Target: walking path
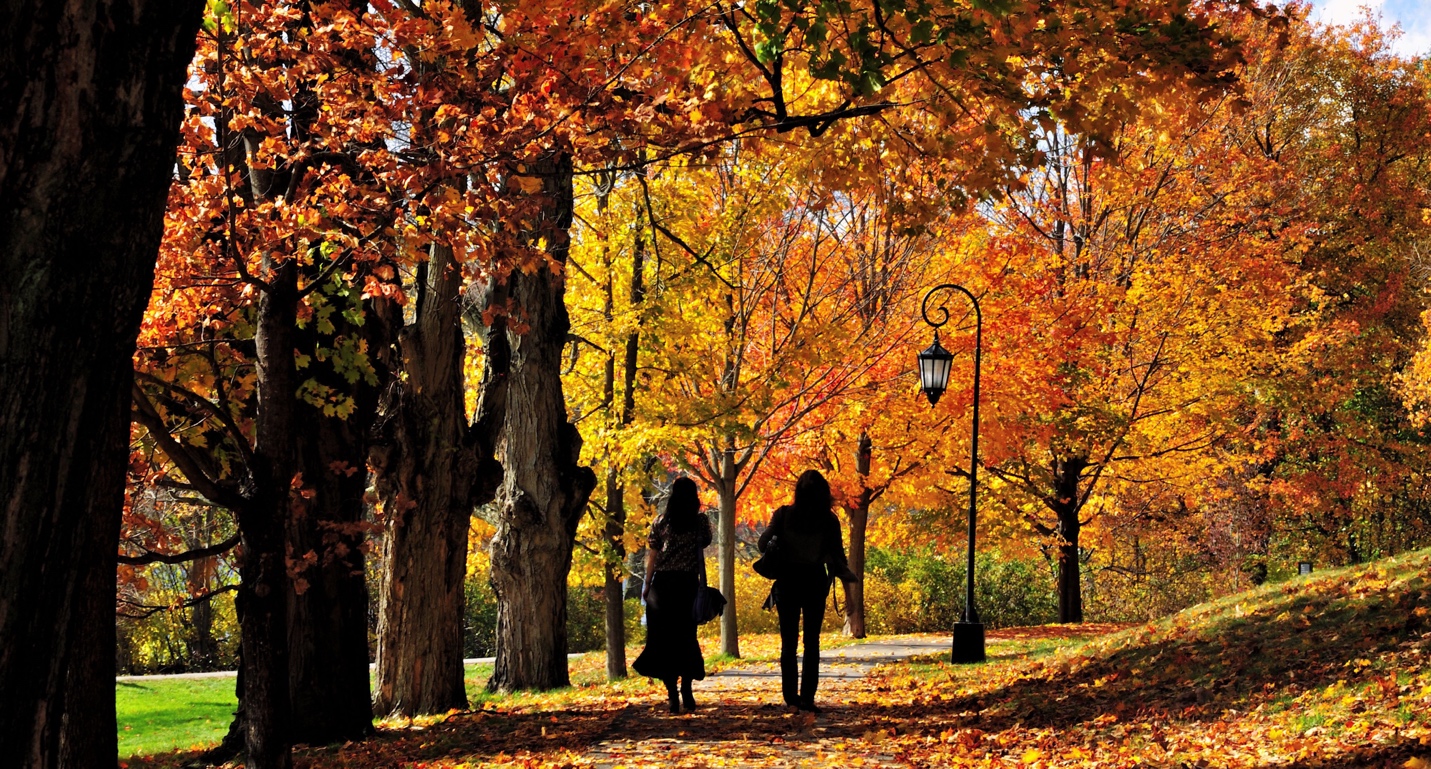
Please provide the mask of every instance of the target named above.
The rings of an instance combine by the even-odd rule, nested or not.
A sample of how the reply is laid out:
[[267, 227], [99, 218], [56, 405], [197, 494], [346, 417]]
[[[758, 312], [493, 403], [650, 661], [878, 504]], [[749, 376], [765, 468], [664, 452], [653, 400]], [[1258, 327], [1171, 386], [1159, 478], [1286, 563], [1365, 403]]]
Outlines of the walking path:
[[821, 683], [816, 700], [824, 712], [818, 716], [783, 707], [778, 663], [760, 663], [724, 669], [693, 685], [698, 707], [694, 713], [673, 716], [667, 713], [665, 699], [627, 706], [607, 728], [605, 737], [586, 755], [597, 768], [613, 769], [632, 763], [670, 767], [707, 767], [734, 760], [741, 767], [836, 766], [892, 767], [907, 765], [893, 756], [865, 751], [855, 755], [844, 751], [847, 740], [863, 736], [869, 729], [843, 701], [842, 693], [862, 687], [864, 678], [877, 666], [949, 651], [948, 636], [915, 635], [890, 637], [821, 651]]

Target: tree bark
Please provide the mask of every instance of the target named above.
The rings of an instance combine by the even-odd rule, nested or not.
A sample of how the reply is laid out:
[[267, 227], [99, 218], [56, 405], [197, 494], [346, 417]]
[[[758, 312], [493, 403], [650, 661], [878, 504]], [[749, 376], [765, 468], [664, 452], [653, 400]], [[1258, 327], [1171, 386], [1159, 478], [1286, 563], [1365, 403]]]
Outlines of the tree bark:
[[1087, 467], [1087, 461], [1080, 457], [1054, 461], [1054, 479], [1056, 494], [1053, 507], [1057, 520], [1056, 532], [1059, 540], [1057, 547], [1057, 587], [1059, 622], [1075, 624], [1083, 622], [1079, 549], [1080, 524], [1079, 515], [1081, 511], [1079, 489], [1082, 471]]
[[[492, 544], [492, 584], [498, 601], [496, 662], [489, 690], [554, 689], [568, 685], [566, 621], [567, 580], [576, 528], [597, 478], [589, 468], [579, 466], [580, 432], [567, 420], [561, 381], [561, 357], [570, 324], [565, 306], [563, 274], [544, 267], [509, 275], [512, 305], [523, 326], [520, 334], [510, 327], [511, 367], [503, 434], [505, 475], [498, 495], [497, 528]], [[542, 181], [540, 221], [528, 232], [533, 243], [545, 242], [547, 252], [558, 266], [564, 267], [569, 246], [572, 215], [572, 173], [570, 156], [557, 152], [534, 165], [528, 173]]]
[[[112, 765], [117, 754], [116, 721], [115, 701], [110, 694], [115, 674], [115, 600], [118, 543], [120, 535], [125, 477], [123, 467], [116, 462], [94, 477], [95, 487], [110, 496], [109, 505], [102, 498], [92, 505], [92, 533], [74, 544], [79, 562], [86, 565], [77, 587], [74, 621], [82, 635], [76, 636], [65, 680], [64, 709], [58, 766], [67, 768]], [[122, 405], [113, 408], [96, 430], [113, 441], [111, 450], [123, 459], [128, 447], [128, 397]]]
[[[387, 436], [374, 461], [386, 513], [377, 656], [378, 685], [372, 706], [376, 714], [433, 714], [467, 707], [462, 656], [465, 575], [470, 517], [474, 507], [492, 500], [503, 469], [492, 457], [491, 417], [481, 418], [498, 408], [506, 385], [505, 353], [488, 346], [477, 422], [469, 428], [465, 422], [463, 365], [465, 353], [460, 304], [461, 270], [449, 247], [437, 245], [420, 277], [415, 323], [404, 330], [400, 340], [405, 380], [394, 384], [395, 402], [387, 404], [384, 431]], [[505, 301], [495, 284], [487, 293], [484, 306]], [[505, 347], [505, 336], [500, 334], [499, 347]]]
[[[605, 534], [609, 550], [605, 578], [607, 675], [609, 681], [627, 677], [625, 653], [626, 638], [625, 625], [625, 531], [626, 515], [624, 487], [617, 468], [610, 467], [606, 478], [608, 516]], [[624, 427], [634, 422], [635, 396], [638, 370], [640, 334], [637, 329], [626, 336], [623, 365], [623, 395], [619, 423]], [[633, 246], [630, 303], [635, 308], [644, 302], [645, 239], [638, 231]], [[609, 365], [610, 397], [614, 397], [614, 360]]]
[[115, 558], [127, 455], [131, 359], [162, 232], [162, 219], [182, 110], [181, 92], [203, 4], [158, 0], [117, 0], [105, 3], [42, 3], [7, 0], [0, 9], [0, 170], [0, 265], [6, 277], [0, 288], [0, 693], [0, 752], [8, 766], [37, 767], [113, 765], [117, 749], [113, 714]]
[[871, 494], [869, 488], [863, 488], [855, 504], [846, 508], [849, 525], [849, 546], [848, 561], [851, 571], [861, 579], [854, 582], [845, 583], [846, 613], [844, 633], [854, 638], [866, 638], [866, 633], [863, 579], [865, 572], [866, 536]]
[[289, 769], [291, 754], [288, 624], [288, 595], [292, 588], [286, 568], [286, 523], [294, 500], [291, 491], [297, 466], [292, 447], [295, 424], [297, 379], [294, 359], [297, 294], [296, 264], [289, 262], [270, 270], [269, 288], [260, 299], [256, 335], [258, 382], [253, 498], [237, 510], [243, 548], [240, 595], [241, 659], [244, 667], [243, 715], [248, 769]]
[[719, 469], [721, 474], [717, 489], [720, 509], [717, 529], [718, 565], [721, 592], [728, 600], [721, 620], [721, 653], [736, 658], [740, 657], [736, 605], [735, 580], [735, 519], [737, 507], [737, 488], [738, 470], [733, 446], [728, 444], [720, 455]]
[[870, 507], [874, 494], [867, 484], [870, 467], [872, 444], [868, 436], [862, 432], [857, 444], [856, 459], [856, 471], [861, 479], [860, 493], [851, 504], [845, 507], [849, 523], [849, 551], [848, 558], [849, 568], [860, 580], [845, 583], [846, 611], [844, 633], [855, 638], [866, 638], [863, 580], [865, 569], [866, 534]]
[[367, 484], [365, 435], [376, 404], [374, 389], [360, 383], [357, 408], [347, 419], [323, 415], [309, 405], [300, 404], [295, 447], [305, 487], [313, 493], [307, 504], [296, 504], [287, 524], [288, 554], [302, 563], [293, 567], [294, 587], [288, 598], [289, 687], [291, 704], [293, 742], [315, 744], [361, 739], [372, 733], [367, 611], [368, 603], [363, 550], [364, 496]]
[[606, 673], [608, 681], [623, 679], [628, 676], [625, 655], [626, 642], [624, 594], [624, 571], [626, 551], [624, 541], [625, 521], [624, 484], [616, 467], [608, 467], [605, 480], [607, 521], [604, 531], [607, 549], [604, 566]]

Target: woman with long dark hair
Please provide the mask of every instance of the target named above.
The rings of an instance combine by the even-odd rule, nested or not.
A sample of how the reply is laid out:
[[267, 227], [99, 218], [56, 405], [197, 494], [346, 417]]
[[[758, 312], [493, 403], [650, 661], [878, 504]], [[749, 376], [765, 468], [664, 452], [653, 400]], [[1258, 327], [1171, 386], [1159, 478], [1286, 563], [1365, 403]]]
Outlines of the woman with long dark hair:
[[[780, 568], [773, 589], [781, 637], [780, 661], [784, 702], [789, 706], [818, 713], [814, 700], [819, 674], [819, 639], [827, 596], [834, 578], [850, 582], [856, 579], [846, 560], [839, 521], [833, 512], [829, 483], [814, 469], [803, 472], [797, 481], [792, 504], [778, 508], [758, 544], [760, 552], [776, 555]], [[797, 676], [797, 644], [803, 614], [803, 674]]]
[[[705, 678], [704, 660], [696, 635], [697, 625], [693, 612], [704, 549], [713, 540], [710, 521], [701, 511], [697, 485], [687, 477], [673, 482], [664, 511], [654, 523], [649, 538], [642, 595], [647, 605], [647, 635], [645, 648], [632, 665], [643, 676], [661, 680], [666, 685], [671, 713], [680, 713], [682, 704], [688, 712], [696, 708], [691, 681]], [[681, 683], [678, 697], [677, 680]]]

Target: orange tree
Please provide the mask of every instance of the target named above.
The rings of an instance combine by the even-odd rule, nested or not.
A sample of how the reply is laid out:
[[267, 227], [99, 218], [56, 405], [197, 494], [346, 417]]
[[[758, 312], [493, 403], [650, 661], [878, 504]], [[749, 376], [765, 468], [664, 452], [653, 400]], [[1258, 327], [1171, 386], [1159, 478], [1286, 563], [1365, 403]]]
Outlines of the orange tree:
[[1423, 326], [1419, 318], [1425, 307], [1421, 258], [1430, 229], [1427, 219], [1430, 158], [1424, 138], [1431, 129], [1424, 66], [1389, 55], [1385, 38], [1372, 25], [1326, 30], [1298, 23], [1284, 51], [1257, 49], [1248, 66], [1254, 108], [1234, 138], [1241, 153], [1275, 168], [1281, 183], [1268, 191], [1267, 205], [1284, 207], [1306, 225], [1297, 238], [1283, 238], [1282, 258], [1296, 269], [1289, 316], [1278, 336], [1278, 375], [1259, 390], [1245, 447], [1252, 473], [1268, 496], [1272, 523], [1246, 553], [1254, 559], [1269, 556], [1269, 546], [1287, 555], [1354, 563], [1424, 541], [1428, 527], [1421, 475], [1428, 457], [1419, 412], [1424, 408]]

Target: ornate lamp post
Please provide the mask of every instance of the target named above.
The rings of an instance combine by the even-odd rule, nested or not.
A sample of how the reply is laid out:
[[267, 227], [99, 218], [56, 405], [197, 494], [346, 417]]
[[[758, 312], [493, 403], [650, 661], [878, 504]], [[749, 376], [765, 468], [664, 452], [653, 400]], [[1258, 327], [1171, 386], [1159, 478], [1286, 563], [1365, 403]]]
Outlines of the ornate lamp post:
[[976, 317], [976, 335], [974, 357], [971, 457], [969, 476], [970, 483], [968, 520], [966, 601], [963, 616], [954, 629], [951, 659], [953, 663], [971, 663], [985, 661], [985, 632], [974, 605], [975, 539], [977, 487], [982, 317], [978, 300], [968, 289], [955, 284], [941, 284], [929, 290], [923, 300], [921, 310], [924, 321], [935, 330], [933, 344], [917, 355], [922, 390], [933, 407], [947, 387], [953, 355], [939, 344], [938, 329], [949, 322], [950, 315], [945, 302], [941, 300], [936, 309], [938, 320], [931, 318], [929, 308], [931, 300], [937, 293], [945, 291], [962, 293], [972, 302]]

